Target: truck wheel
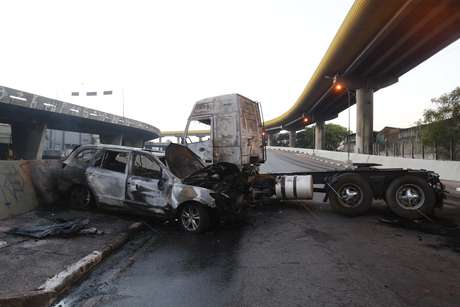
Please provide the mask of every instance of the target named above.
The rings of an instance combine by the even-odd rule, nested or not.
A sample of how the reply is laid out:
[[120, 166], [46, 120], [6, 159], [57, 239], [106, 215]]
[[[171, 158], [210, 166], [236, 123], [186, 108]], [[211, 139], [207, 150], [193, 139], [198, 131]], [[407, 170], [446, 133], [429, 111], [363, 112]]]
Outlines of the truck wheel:
[[329, 189], [328, 195], [331, 206], [334, 210], [342, 214], [350, 216], [356, 216], [365, 213], [371, 207], [373, 195], [370, 185], [360, 175], [352, 174], [343, 174], [332, 185], [333, 190]]
[[71, 188], [69, 195], [69, 202], [71, 207], [77, 209], [87, 209], [91, 207], [94, 201], [94, 198], [91, 192], [88, 187], [81, 185], [76, 185]]
[[207, 230], [210, 224], [210, 217], [208, 209], [203, 206], [199, 204], [193, 203], [188, 203], [190, 204], [185, 204], [181, 210], [180, 215], [180, 222], [182, 227], [186, 232], [197, 233], [201, 233]]
[[409, 176], [403, 176], [394, 180], [388, 187], [385, 194], [387, 203], [391, 211], [402, 217], [412, 219], [420, 218], [432, 214], [435, 205], [436, 199], [435, 193], [425, 180], [419, 177], [407, 175]]

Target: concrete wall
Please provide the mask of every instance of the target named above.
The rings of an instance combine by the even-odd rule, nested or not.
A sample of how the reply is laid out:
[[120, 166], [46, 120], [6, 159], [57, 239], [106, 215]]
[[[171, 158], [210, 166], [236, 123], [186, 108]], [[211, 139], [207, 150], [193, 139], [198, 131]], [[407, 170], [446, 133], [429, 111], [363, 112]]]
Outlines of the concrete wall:
[[38, 201], [31, 179], [29, 175], [27, 161], [0, 161], [0, 219], [6, 218], [29, 211], [38, 206]]
[[[439, 174], [441, 179], [449, 180], [460, 181], [460, 161], [450, 161], [428, 160], [381, 156], [350, 153], [350, 160], [354, 163], [375, 163], [382, 164], [382, 167], [389, 168], [400, 168], [423, 169], [434, 171]], [[268, 148], [278, 150], [291, 151], [313, 155], [333, 160], [344, 162], [348, 160], [347, 152], [340, 152], [300, 148], [278, 147], [266, 147]]]
[[14, 216], [31, 210], [35, 208], [40, 204], [50, 204], [56, 202], [58, 196], [55, 192], [54, 185], [55, 187], [56, 174], [61, 167], [61, 162], [56, 160], [40, 161], [22, 161], [0, 161], [0, 220]]

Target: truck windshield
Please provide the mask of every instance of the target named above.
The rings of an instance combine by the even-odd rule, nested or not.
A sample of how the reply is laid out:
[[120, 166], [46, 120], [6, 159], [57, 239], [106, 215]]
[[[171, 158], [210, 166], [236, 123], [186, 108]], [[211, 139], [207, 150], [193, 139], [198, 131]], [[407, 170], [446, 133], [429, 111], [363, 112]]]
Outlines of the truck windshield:
[[210, 140], [211, 122], [210, 118], [202, 118], [204, 119], [191, 120], [188, 124], [186, 134], [186, 142], [187, 144], [207, 141]]

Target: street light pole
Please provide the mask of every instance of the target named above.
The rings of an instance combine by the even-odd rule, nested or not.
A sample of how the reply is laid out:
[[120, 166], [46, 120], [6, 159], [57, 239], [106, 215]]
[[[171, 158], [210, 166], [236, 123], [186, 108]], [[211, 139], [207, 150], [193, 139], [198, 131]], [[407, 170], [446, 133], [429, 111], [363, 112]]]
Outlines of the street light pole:
[[123, 119], [125, 118], [125, 114], [124, 99], [124, 88], [122, 88], [122, 115]]

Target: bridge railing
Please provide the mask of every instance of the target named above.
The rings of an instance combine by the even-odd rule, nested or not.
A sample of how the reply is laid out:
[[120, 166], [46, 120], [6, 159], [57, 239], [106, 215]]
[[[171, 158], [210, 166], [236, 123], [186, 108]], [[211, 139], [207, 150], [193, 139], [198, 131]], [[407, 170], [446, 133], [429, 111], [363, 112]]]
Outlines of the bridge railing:
[[39, 110], [63, 114], [105, 122], [130, 127], [153, 131], [159, 135], [159, 132], [157, 128], [148, 124], [139, 121], [116, 115], [81, 106], [58, 100], [49, 98], [26, 92], [18, 90], [0, 86], [0, 103], [2, 103]]
[[385, 156], [369, 155], [365, 154], [351, 153], [335, 151], [319, 150], [302, 148], [284, 147], [276, 147], [270, 146], [269, 149], [286, 151], [309, 155], [313, 157], [326, 159], [334, 161], [337, 163], [376, 163], [388, 168], [406, 168], [431, 170], [439, 174], [442, 179], [449, 180], [460, 181], [460, 161], [449, 161], [414, 159], [399, 157]]

